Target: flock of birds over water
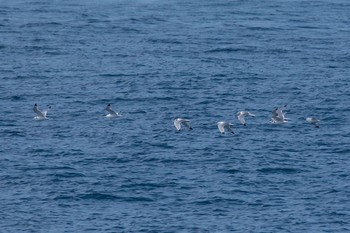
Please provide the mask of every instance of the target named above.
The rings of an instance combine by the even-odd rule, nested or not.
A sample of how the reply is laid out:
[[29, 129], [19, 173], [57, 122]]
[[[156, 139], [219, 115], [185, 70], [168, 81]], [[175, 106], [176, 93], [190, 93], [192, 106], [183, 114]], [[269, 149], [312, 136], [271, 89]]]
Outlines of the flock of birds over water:
[[[270, 122], [273, 124], [281, 124], [288, 123], [289, 119], [285, 117], [285, 113], [283, 111], [287, 106], [286, 104], [282, 107], [276, 107], [272, 112], [272, 116]], [[192, 130], [193, 128], [191, 127], [190, 120], [183, 118], [176, 118], [174, 121], [174, 125], [177, 131], [179, 131], [183, 128], [188, 128], [186, 129]], [[226, 131], [234, 134], [233, 127], [234, 126], [231, 122], [223, 121], [218, 121], [217, 124], [218, 129], [223, 135]], [[43, 120], [50, 119], [47, 117], [48, 111], [52, 108], [49, 105], [48, 108], [42, 111], [38, 109], [40, 108], [35, 103], [33, 109], [36, 114], [34, 118], [36, 120]], [[245, 118], [247, 116], [252, 117], [256, 116], [248, 111], [240, 111], [235, 114], [240, 123], [245, 126], [247, 125]], [[112, 109], [111, 104], [108, 104], [105, 110], [109, 113], [104, 116], [108, 118], [121, 117], [122, 115]], [[314, 117], [308, 117], [304, 120], [313, 125], [317, 128], [319, 128], [319, 124], [320, 120]]]

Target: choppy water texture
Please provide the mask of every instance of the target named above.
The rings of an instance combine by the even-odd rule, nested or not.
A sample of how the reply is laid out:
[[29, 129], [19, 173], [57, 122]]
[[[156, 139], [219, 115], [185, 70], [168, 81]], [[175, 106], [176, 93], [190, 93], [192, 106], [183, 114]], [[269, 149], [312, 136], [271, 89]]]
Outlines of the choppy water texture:
[[[1, 136], [0, 155], [0, 232], [296, 232], [350, 232], [349, 181], [350, 156], [349, 87], [350, 2], [346, 0], [229, 1], [225, 0], [165, 1], [156, 0], [114, 1], [57, 1], [32, 0], [28, 1], [2, 1], [0, 7], [1, 54], [0, 73], [0, 130]], [[285, 105], [290, 122], [285, 125], [271, 125], [269, 121], [273, 107]], [[50, 120], [34, 121], [33, 103], [38, 103], [41, 108], [51, 104]], [[176, 132], [173, 123], [175, 117], [190, 118], [194, 130]], [[215, 123], [221, 120], [233, 121], [235, 134], [220, 134]], [[234, 113], [245, 108], [257, 116], [248, 119], [246, 128], [238, 123]], [[120, 119], [106, 119], [104, 108], [109, 103], [124, 115]], [[319, 130], [304, 121], [309, 115], [322, 119]]]

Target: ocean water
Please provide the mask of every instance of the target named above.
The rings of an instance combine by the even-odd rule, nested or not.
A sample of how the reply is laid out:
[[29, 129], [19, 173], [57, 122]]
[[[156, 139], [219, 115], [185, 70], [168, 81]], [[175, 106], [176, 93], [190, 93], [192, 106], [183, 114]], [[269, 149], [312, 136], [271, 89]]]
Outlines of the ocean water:
[[[216, 0], [169, 0], [96, 0], [86, 1], [2, 0], [0, 4], [0, 108], [0, 232], [350, 232], [350, 120], [350, 88], [349, 84], [350, 64], [350, 2], [346, 0], [261, 0]], [[282, 125], [269, 124], [273, 108], [285, 105], [289, 123]], [[35, 121], [32, 108], [36, 102], [42, 110], [50, 104], [49, 120]], [[190, 119], [193, 129], [176, 132], [172, 121], [177, 117]], [[235, 134], [220, 134], [215, 124], [222, 120], [233, 122]], [[240, 110], [250, 110], [256, 118], [247, 118], [247, 127], [240, 125], [234, 114]], [[124, 116], [111, 119], [104, 118], [107, 103]], [[310, 115], [321, 119], [320, 128], [316, 128], [305, 121]]]

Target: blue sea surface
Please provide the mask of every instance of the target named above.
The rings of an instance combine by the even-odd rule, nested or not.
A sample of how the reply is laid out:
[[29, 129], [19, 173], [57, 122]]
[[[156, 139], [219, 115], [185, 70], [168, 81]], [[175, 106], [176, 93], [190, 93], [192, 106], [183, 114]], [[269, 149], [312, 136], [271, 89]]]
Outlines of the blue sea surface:
[[[56, 1], [34, 0], [2, 0], [0, 4], [0, 109], [0, 232], [240, 232], [350, 232], [350, 13], [350, 2], [346, 0], [259, 0], [168, 0], [70, 0]], [[289, 123], [277, 125], [269, 123], [274, 108], [284, 106]], [[49, 120], [37, 121], [32, 108], [36, 102], [42, 110], [50, 104]], [[189, 119], [194, 130], [176, 131], [172, 121], [178, 117]], [[240, 125], [235, 115], [239, 110], [248, 110], [257, 116], [247, 119], [247, 126]], [[233, 123], [234, 134], [220, 134], [216, 123], [223, 120]], [[123, 117], [107, 119], [105, 107], [110, 103]], [[307, 123], [305, 117], [316, 117], [321, 120], [319, 129]]]

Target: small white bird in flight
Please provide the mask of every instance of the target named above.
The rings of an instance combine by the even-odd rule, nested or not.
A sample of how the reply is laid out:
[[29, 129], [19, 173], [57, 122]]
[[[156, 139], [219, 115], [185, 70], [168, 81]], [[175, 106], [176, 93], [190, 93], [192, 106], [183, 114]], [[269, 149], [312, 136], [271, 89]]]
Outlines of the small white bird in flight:
[[225, 129], [226, 130], [232, 133], [233, 135], [234, 133], [231, 127], [234, 125], [228, 122], [222, 121], [221, 121], [217, 123], [219, 131], [223, 134], [225, 133]]
[[312, 117], [307, 117], [306, 120], [308, 123], [315, 125], [316, 128], [319, 128], [320, 127], [318, 123], [320, 122], [320, 120], [316, 118]]
[[51, 109], [51, 106], [47, 106], [49, 107], [45, 110], [44, 111], [40, 111], [37, 104], [35, 102], [34, 108], [33, 106], [33, 111], [38, 115], [33, 118], [36, 120], [43, 120], [48, 119], [47, 116], [48, 111]]
[[108, 113], [105, 117], [111, 118], [112, 117], [117, 117], [122, 116], [122, 115], [118, 113], [113, 110], [112, 111], [111, 104], [108, 104], [106, 108], [106, 110]]
[[180, 131], [182, 125], [186, 127], [190, 130], [194, 129], [190, 126], [190, 120], [185, 119], [181, 118], [177, 118], [174, 120], [174, 124], [178, 132], [179, 131]]
[[240, 122], [242, 124], [245, 126], [246, 126], [245, 116], [248, 116], [255, 117], [255, 115], [250, 113], [251, 112], [245, 111], [240, 111], [236, 113], [237, 118]]
[[272, 112], [271, 124], [272, 123], [276, 124], [287, 123], [288, 121], [287, 117], [286, 119], [284, 112], [283, 114], [283, 108], [284, 108], [288, 105], [284, 105], [283, 107], [279, 108], [275, 108]]

